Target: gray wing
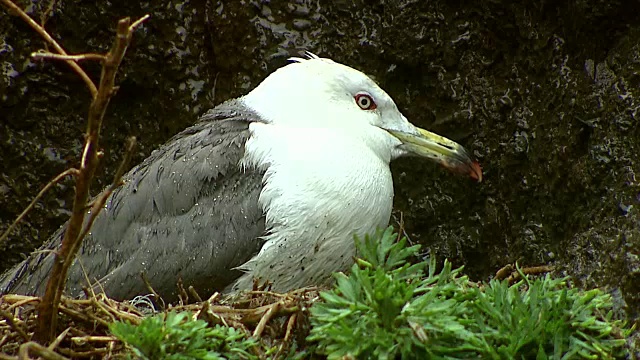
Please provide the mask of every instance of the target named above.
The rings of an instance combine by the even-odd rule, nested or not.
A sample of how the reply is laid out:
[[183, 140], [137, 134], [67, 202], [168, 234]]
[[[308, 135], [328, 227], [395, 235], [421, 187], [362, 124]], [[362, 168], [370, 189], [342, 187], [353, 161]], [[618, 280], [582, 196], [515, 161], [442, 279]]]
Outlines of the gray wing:
[[[143, 271], [155, 290], [167, 301], [177, 300], [176, 282], [181, 279], [185, 287], [192, 285], [203, 297], [223, 288], [242, 274], [234, 268], [247, 261], [258, 252], [264, 242], [260, 238], [265, 232], [264, 215], [257, 201], [262, 187], [262, 173], [252, 170], [243, 171], [238, 165], [244, 154], [244, 145], [250, 134], [248, 128], [251, 121], [259, 121], [259, 117], [237, 101], [233, 100], [218, 106], [204, 115], [199, 123], [178, 134], [125, 176], [126, 183], [112, 194], [93, 225], [90, 236], [86, 238], [70, 271], [67, 283], [69, 295], [78, 296], [87, 284], [85, 273], [92, 282], [98, 281], [106, 294], [115, 299], [129, 299], [149, 292], [140, 275]], [[64, 225], [42, 249], [0, 277], [0, 292], [10, 292], [42, 295], [53, 261], [52, 249], [58, 249], [64, 229]]]

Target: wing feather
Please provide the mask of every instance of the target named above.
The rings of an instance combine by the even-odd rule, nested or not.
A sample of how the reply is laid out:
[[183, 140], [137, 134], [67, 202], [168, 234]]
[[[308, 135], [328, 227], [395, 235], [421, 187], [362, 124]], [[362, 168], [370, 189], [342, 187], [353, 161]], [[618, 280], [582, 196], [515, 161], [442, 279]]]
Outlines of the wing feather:
[[[117, 299], [129, 299], [149, 292], [139, 273], [144, 272], [155, 290], [167, 301], [177, 300], [176, 283], [180, 278], [185, 286], [193, 285], [201, 296], [206, 296], [225, 287], [242, 274], [232, 269], [247, 261], [258, 252], [263, 242], [260, 237], [265, 231], [264, 216], [258, 202], [263, 173], [239, 167], [244, 153], [244, 145], [250, 135], [249, 124], [261, 119], [235, 99], [215, 107], [204, 115], [199, 123], [179, 133], [125, 176], [125, 184], [117, 189], [109, 198], [105, 209], [98, 215], [90, 235], [84, 241], [76, 260], [69, 273], [67, 288], [70, 295], [78, 296], [87, 285], [83, 269], [91, 282], [98, 281], [109, 297]], [[42, 295], [53, 261], [52, 250], [59, 248], [65, 225], [41, 248], [0, 278], [0, 291]]]

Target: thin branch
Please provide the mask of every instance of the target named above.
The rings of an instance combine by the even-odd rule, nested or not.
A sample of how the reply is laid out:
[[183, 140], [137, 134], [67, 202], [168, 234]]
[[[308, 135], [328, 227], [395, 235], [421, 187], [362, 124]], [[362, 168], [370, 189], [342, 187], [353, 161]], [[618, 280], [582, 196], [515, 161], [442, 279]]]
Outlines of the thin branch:
[[285, 335], [282, 342], [280, 343], [279, 348], [274, 358], [278, 359], [282, 357], [283, 352], [289, 347], [288, 344], [290, 340], [291, 336], [293, 332], [293, 327], [295, 326], [297, 318], [298, 313], [293, 313], [289, 318], [287, 322], [286, 328]]
[[280, 301], [270, 305], [260, 320], [254, 331], [253, 336], [255, 338], [259, 338], [263, 331], [267, 323], [279, 310], [282, 306], [282, 302]]
[[[84, 147], [78, 176], [76, 176], [76, 192], [71, 216], [66, 229], [60, 250], [56, 253], [50, 277], [42, 300], [38, 308], [37, 327], [33, 337], [41, 343], [46, 343], [52, 340], [56, 331], [60, 301], [65, 285], [68, 271], [71, 266], [83, 240], [83, 236], [88, 232], [88, 228], [83, 228], [91, 181], [94, 175], [100, 157], [99, 144], [99, 138], [103, 120], [109, 102], [115, 91], [115, 76], [132, 37], [133, 27], [129, 18], [119, 20], [117, 27], [116, 38], [112, 47], [103, 62], [100, 84], [96, 95], [90, 105]], [[99, 199], [94, 204], [94, 212], [88, 222], [92, 223], [95, 216], [103, 206], [96, 208]], [[124, 171], [122, 165], [116, 174], [121, 176]], [[146, 16], [134, 23], [139, 24], [147, 18]], [[114, 184], [120, 184], [120, 178], [114, 180]], [[107, 201], [105, 196], [102, 201]]]
[[92, 336], [88, 335], [86, 336], [76, 336], [71, 338], [71, 340], [75, 343], [101, 342], [111, 342], [118, 341], [118, 338], [111, 336], [106, 335], [100, 336]]
[[101, 62], [105, 60], [105, 56], [101, 54], [88, 53], [76, 55], [63, 55], [42, 51], [40, 51], [31, 53], [31, 57], [37, 60], [41, 60], [45, 59], [50, 60], [60, 60], [85, 61], [85, 60], [100, 61]]
[[33, 353], [46, 359], [51, 360], [69, 360], [68, 358], [60, 355], [53, 351], [46, 348], [35, 342], [28, 342], [21, 345], [19, 349], [19, 360], [30, 360], [29, 353]]
[[[553, 272], [555, 267], [548, 265], [540, 265], [542, 266], [526, 267], [519, 270], [525, 275], [538, 275], [546, 273]], [[522, 279], [521, 272], [515, 271], [507, 279], [510, 285]]]
[[122, 185], [122, 177], [128, 168], [136, 143], [136, 137], [129, 137], [126, 142], [125, 147], [125, 154], [115, 175], [112, 184], [97, 197], [94, 201], [90, 212], [91, 214], [82, 232], [78, 238], [83, 239], [90, 230], [97, 216], [104, 207], [104, 205], [109, 197], [116, 188]]
[[59, 307], [60, 312], [68, 316], [80, 321], [92, 322], [105, 328], [109, 327], [110, 322], [103, 319], [88, 315], [80, 311], [68, 308], [64, 306]]
[[[121, 184], [121, 178], [128, 166], [135, 140], [128, 140], [128, 150], [112, 184], [93, 204], [92, 214], [84, 228], [85, 216], [91, 181], [94, 175], [101, 153], [99, 149], [99, 137], [105, 113], [110, 100], [116, 90], [115, 77], [131, 39], [134, 30], [150, 16], [146, 15], [132, 23], [129, 18], [121, 19], [118, 23], [115, 41], [110, 51], [104, 56], [93, 54], [86, 54], [69, 56], [61, 46], [39, 25], [19, 7], [10, 0], [0, 0], [10, 11], [18, 15], [49, 43], [60, 55], [48, 53], [36, 53], [32, 55], [36, 58], [61, 60], [66, 62], [84, 81], [91, 92], [92, 100], [89, 110], [87, 129], [85, 135], [85, 144], [79, 169], [69, 169], [57, 177], [44, 188], [32, 203], [18, 218], [17, 223], [33, 206], [46, 190], [66, 175], [72, 174], [76, 176], [76, 189], [71, 217], [65, 231], [60, 250], [54, 253], [53, 268], [43, 297], [38, 306], [38, 316], [34, 338], [42, 344], [50, 342], [54, 338], [57, 326], [58, 311], [66, 311], [60, 305], [61, 297], [64, 290], [68, 271], [80, 247], [82, 240], [89, 230], [95, 218], [114, 189]], [[102, 72], [98, 89], [76, 61], [81, 60], [100, 60], [102, 64]], [[48, 350], [35, 343], [28, 342], [20, 348], [20, 358], [27, 359], [30, 350], [48, 359], [65, 359], [57, 354], [51, 355]], [[0, 243], [15, 228], [15, 222], [0, 239]]]
[[32, 201], [0, 237], [0, 246], [5, 242], [7, 238], [16, 226], [20, 222], [42, 197], [48, 190], [60, 181], [65, 177], [69, 175], [73, 175], [77, 176], [79, 172], [76, 168], [72, 168], [66, 170], [55, 177], [42, 189]]
[[[27, 14], [19, 7], [10, 0], [0, 0], [0, 2], [13, 11], [27, 23], [50, 44], [54, 47], [59, 54], [63, 55], [67, 55], [64, 49], [49, 35], [45, 29], [38, 24]], [[66, 62], [83, 80], [89, 89], [89, 90], [93, 99], [97, 96], [98, 90], [93, 82], [86, 73], [75, 61], [67, 60]]]
[[56, 4], [56, 0], [50, 0], [48, 4], [47, 9], [41, 13], [40, 22], [40, 26], [44, 28], [47, 21], [48, 21], [52, 14], [54, 10], [54, 8]]
[[293, 332], [293, 328], [296, 322], [298, 313], [293, 313], [295, 314], [292, 314], [287, 322], [286, 330], [284, 338], [285, 343], [291, 339], [291, 335]]
[[166, 307], [165, 308], [166, 303], [165, 303], [163, 298], [158, 294], [152, 286], [149, 280], [144, 271], [140, 271], [140, 276], [145, 285], [150, 292], [156, 300], [154, 301], [158, 307], [160, 307], [162, 311], [164, 311]]
[[199, 295], [195, 289], [191, 284], [188, 288], [189, 294], [197, 301], [195, 302], [200, 302], [204, 301], [202, 299]]
[[150, 14], [146, 14], [140, 18], [132, 23], [129, 27], [129, 34], [132, 34], [135, 30], [138, 27], [145, 21], [150, 18]]
[[518, 270], [517, 263], [515, 266], [511, 264], [507, 264], [496, 272], [495, 279], [499, 280], [503, 280], [507, 279], [510, 285], [514, 283], [522, 278], [520, 271], [526, 275], [537, 275], [554, 271], [554, 267], [549, 265], [543, 265], [539, 266], [527, 267]]
[[58, 348], [58, 346], [67, 335], [70, 331], [73, 328], [69, 327], [66, 329], [56, 337], [56, 338], [47, 348], [50, 350], [54, 351], [57, 346]]
[[8, 324], [26, 341], [30, 341], [30, 338], [22, 328], [16, 323], [14, 318], [12, 314], [1, 309], [0, 310], [0, 316], [4, 317]]
[[8, 294], [3, 296], [3, 301], [7, 303], [13, 303], [5, 310], [11, 312], [16, 308], [22, 306], [31, 302], [39, 302], [41, 298], [33, 296], [28, 296], [13, 294]]
[[495, 277], [498, 280], [503, 280], [510, 276], [514, 269], [514, 268], [512, 264], [507, 264], [501, 268], [496, 272]]

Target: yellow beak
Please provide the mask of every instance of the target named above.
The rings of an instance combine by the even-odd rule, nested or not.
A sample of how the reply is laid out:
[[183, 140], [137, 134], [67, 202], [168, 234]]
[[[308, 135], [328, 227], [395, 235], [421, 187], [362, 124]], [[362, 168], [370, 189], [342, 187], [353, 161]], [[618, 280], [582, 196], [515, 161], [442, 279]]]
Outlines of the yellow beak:
[[482, 171], [477, 161], [472, 160], [465, 148], [459, 144], [449, 139], [423, 129], [416, 127], [418, 134], [414, 134], [405, 132], [390, 130], [386, 130], [402, 142], [402, 148], [411, 153], [420, 156], [429, 158], [437, 162], [446, 168], [454, 172], [469, 175], [473, 180], [482, 181]]

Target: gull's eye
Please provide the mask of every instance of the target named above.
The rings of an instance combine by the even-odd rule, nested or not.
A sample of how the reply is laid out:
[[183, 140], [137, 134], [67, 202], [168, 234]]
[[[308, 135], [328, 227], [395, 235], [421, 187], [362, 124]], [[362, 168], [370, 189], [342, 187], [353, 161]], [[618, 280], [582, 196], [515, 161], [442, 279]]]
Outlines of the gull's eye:
[[366, 110], [372, 110], [376, 109], [377, 106], [370, 94], [364, 93], [357, 93], [354, 98], [357, 104], [361, 109]]

